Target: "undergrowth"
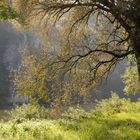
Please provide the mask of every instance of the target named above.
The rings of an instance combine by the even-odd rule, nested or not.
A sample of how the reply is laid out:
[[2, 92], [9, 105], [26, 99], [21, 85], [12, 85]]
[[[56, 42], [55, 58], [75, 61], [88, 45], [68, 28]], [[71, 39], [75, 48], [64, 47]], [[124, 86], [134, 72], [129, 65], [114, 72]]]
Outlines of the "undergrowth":
[[42, 107], [35, 102], [19, 107], [14, 110], [10, 112], [11, 118], [8, 122], [0, 122], [0, 140], [140, 140], [140, 101], [132, 102], [128, 99], [120, 99], [116, 94], [112, 94], [112, 98], [100, 101], [94, 109], [87, 111], [80, 107], [70, 107], [67, 111], [63, 113], [59, 120], [51, 120], [49, 117], [50, 113], [46, 108]]

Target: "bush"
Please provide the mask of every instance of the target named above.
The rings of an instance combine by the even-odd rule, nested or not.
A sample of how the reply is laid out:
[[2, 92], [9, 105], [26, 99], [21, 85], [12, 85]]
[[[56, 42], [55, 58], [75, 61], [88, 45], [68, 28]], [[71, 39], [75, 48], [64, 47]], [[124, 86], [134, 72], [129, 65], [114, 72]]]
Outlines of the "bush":
[[67, 108], [69, 109], [64, 113], [62, 114], [62, 118], [68, 120], [79, 120], [87, 118], [90, 118], [91, 116], [92, 115], [88, 112], [87, 112], [82, 108], [78, 106], [74, 108], [74, 107]]
[[116, 93], [112, 93], [112, 97], [108, 99], [104, 99], [104, 100], [97, 102], [97, 103], [95, 111], [98, 112], [99, 112], [105, 115], [113, 115], [111, 114], [126, 112], [126, 113], [129, 112], [129, 113], [132, 112], [136, 112], [136, 113], [140, 111], [140, 101], [134, 102], [130, 102], [132, 101], [128, 98], [129, 99], [123, 98], [119, 98], [119, 97]]
[[10, 115], [12, 119], [20, 120], [29, 119], [29, 120], [34, 119], [47, 119], [49, 116], [49, 110], [42, 106], [37, 103], [37, 101], [33, 100], [31, 102], [27, 104], [23, 104], [22, 106], [16, 106], [16, 108], [9, 112], [9, 116]]

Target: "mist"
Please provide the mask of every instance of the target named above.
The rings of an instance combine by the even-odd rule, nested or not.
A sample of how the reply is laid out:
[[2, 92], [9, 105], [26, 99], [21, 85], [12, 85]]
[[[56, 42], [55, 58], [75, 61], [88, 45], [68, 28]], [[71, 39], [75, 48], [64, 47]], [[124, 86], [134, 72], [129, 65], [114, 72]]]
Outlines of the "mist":
[[35, 38], [32, 34], [27, 31], [24, 32], [16, 31], [16, 29], [14, 29], [10, 23], [0, 22], [0, 98], [0, 106], [5, 106], [11, 103], [13, 99], [13, 94], [14, 94], [10, 79], [10, 70], [13, 69], [17, 68], [20, 63], [20, 51], [19, 53], [20, 48], [26, 47], [28, 45], [32, 43], [35, 43]]

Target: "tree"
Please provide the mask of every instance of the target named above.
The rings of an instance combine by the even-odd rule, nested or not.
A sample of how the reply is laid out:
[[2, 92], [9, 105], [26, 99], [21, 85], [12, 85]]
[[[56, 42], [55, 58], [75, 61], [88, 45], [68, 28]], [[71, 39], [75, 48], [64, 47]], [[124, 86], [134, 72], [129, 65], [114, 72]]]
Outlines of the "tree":
[[125, 72], [122, 77], [124, 84], [125, 84], [124, 91], [125, 94], [132, 94], [136, 95], [135, 94], [140, 92], [139, 79], [137, 68], [135, 59], [134, 55], [133, 55], [129, 57], [128, 65]]
[[[53, 53], [51, 52], [52, 57], [48, 59], [49, 61], [45, 65], [50, 72], [49, 75], [55, 82], [59, 83], [61, 78], [61, 84], [59, 84], [62, 90], [58, 93], [57, 100], [60, 96], [61, 101], [80, 93], [83, 95], [87, 93], [93, 86], [98, 85], [103, 79], [107, 77], [109, 72], [113, 70], [118, 62], [130, 55], [134, 55], [136, 59], [136, 66], [138, 71], [136, 74], [140, 75], [140, 47], [139, 49], [140, 41], [140, 4], [139, 0], [41, 0], [25, 0], [23, 1], [19, 0], [15, 0], [13, 5], [19, 13], [23, 15], [26, 23], [33, 25], [37, 22], [41, 23], [41, 22], [45, 25], [43, 29], [46, 33], [49, 28], [54, 35], [54, 30], [50, 29], [50, 24], [53, 20], [58, 30], [59, 34], [59, 42], [56, 49], [57, 51]], [[50, 40], [45, 39], [49, 42]], [[58, 91], [56, 88], [56, 92]], [[134, 75], [135, 78], [135, 72]]]
[[34, 98], [43, 98], [47, 100], [48, 98], [48, 90], [46, 84], [47, 79], [46, 72], [47, 74], [47, 69], [43, 69], [44, 65], [46, 65], [46, 57], [42, 51], [42, 49], [40, 48], [41, 51], [36, 51], [39, 49], [30, 46], [30, 48], [24, 48], [21, 53], [21, 63], [19, 67], [15, 70], [13, 71], [14, 77], [13, 81], [15, 89], [15, 93], [19, 96], [28, 96], [29, 98], [33, 97]]
[[1, 0], [0, 3], [0, 20], [6, 20], [11, 19], [15, 19], [19, 16], [13, 8], [8, 4], [7, 0]]
[[[104, 22], [106, 18], [113, 27], [113, 30], [108, 31], [108, 38], [106, 38], [106, 42], [103, 43], [105, 44], [98, 44], [98, 46], [91, 48], [93, 49], [88, 48], [89, 51], [84, 54], [77, 55], [72, 57], [68, 60], [74, 59], [73, 58], [77, 61], [86, 57], [90, 55], [101, 54], [106, 54], [110, 56], [110, 59], [106, 60], [102, 60], [98, 59], [98, 62], [94, 67], [92, 72], [96, 73], [101, 66], [103, 65], [110, 64], [107, 71], [109, 71], [111, 65], [114, 65], [121, 59], [128, 56], [130, 54], [134, 54], [136, 58], [137, 63], [137, 67], [139, 75], [140, 75], [140, 1], [138, 0], [68, 0], [42, 0], [44, 1], [36, 0], [25, 0], [30, 4], [31, 8], [29, 8], [28, 15], [39, 15], [43, 17], [45, 17], [48, 15], [54, 15], [56, 16], [56, 20], [60, 20], [62, 16], [63, 16], [68, 19], [68, 23], [69, 21], [71, 25], [70, 33], [71, 32], [75, 26], [75, 28], [79, 26], [79, 23], [86, 23], [85, 26], [86, 26], [92, 23], [91, 19], [96, 16], [96, 20], [99, 20], [103, 22]], [[121, 30], [124, 30], [125, 34], [126, 35], [122, 35]], [[123, 45], [127, 43], [127, 45], [124, 49]], [[102, 46], [107, 46], [105, 47], [100, 47]], [[112, 48], [112, 46], [116, 46]]]

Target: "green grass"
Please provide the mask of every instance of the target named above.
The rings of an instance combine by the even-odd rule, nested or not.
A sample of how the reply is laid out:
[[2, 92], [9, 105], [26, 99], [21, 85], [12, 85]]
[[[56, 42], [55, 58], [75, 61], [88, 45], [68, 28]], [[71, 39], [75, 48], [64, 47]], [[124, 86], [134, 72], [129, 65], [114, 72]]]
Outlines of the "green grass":
[[119, 113], [114, 115], [106, 117], [100, 117], [100, 119], [91, 118], [87, 118], [75, 121], [65, 121], [55, 120], [57, 121], [49, 120], [27, 120], [20, 123], [12, 121], [6, 122], [8, 123], [1, 122], [0, 125], [0, 140], [140, 140], [140, 113]]
[[34, 101], [26, 105], [16, 107], [15, 109], [10, 111], [5, 114], [1, 110], [1, 120], [8, 115], [9, 121], [0, 121], [0, 140], [140, 140], [140, 100], [136, 102], [132, 102], [128, 99], [120, 99], [117, 95], [113, 95], [112, 98], [103, 100], [97, 103], [96, 107], [90, 111], [86, 112], [83, 108], [77, 107], [71, 107], [64, 113], [61, 115], [60, 119], [54, 120], [50, 120], [51, 111], [50, 110], [40, 106], [38, 104], [36, 101]]

